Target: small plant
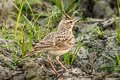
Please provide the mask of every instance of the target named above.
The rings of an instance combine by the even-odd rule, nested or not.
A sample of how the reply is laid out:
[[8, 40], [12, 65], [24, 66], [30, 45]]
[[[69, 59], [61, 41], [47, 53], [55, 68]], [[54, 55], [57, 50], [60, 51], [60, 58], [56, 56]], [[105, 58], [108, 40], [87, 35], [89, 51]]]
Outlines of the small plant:
[[101, 28], [98, 27], [94, 30], [96, 31], [98, 35], [103, 36], [104, 34], [104, 32], [99, 29]]
[[[82, 0], [71, 0], [73, 1], [68, 0], [62, 1], [64, 0], [58, 0], [54, 1], [57, 7], [53, 7], [52, 9], [52, 13], [46, 10], [48, 12], [45, 14], [40, 13], [36, 15], [32, 9], [31, 4], [33, 2], [38, 0], [24, 0], [26, 1], [20, 0], [15, 0], [14, 4], [13, 5], [17, 11], [16, 10], [17, 14], [16, 23], [14, 28], [12, 32], [13, 32], [11, 37], [8, 32], [10, 31], [5, 29], [1, 30], [4, 32], [0, 32], [0, 36], [1, 35], [5, 34], [5, 38], [8, 39], [14, 39], [15, 43], [15, 46], [14, 44], [10, 46], [8, 44], [8, 47], [11, 47], [13, 52], [12, 55], [14, 59], [13, 62], [15, 64], [23, 57], [32, 50], [32, 47], [33, 41], [37, 40], [41, 40], [46, 34], [50, 32], [54, 32], [56, 30], [55, 27], [61, 19], [62, 14], [61, 11], [65, 11], [70, 14], [72, 14], [76, 8], [77, 8], [79, 3]], [[71, 59], [70, 57], [71, 55], [71, 51], [66, 55], [65, 59], [67, 63], [71, 65], [74, 61], [79, 50], [82, 44], [79, 42], [77, 45], [73, 55]], [[40, 21], [46, 22], [44, 26], [41, 22], [41, 25], [37, 23], [39, 19], [42, 15], [43, 16], [46, 18]], [[27, 13], [28, 11], [26, 10], [29, 10], [29, 14]], [[52, 0], [48, 0], [50, 1]], [[2, 37], [4, 37], [3, 35]]]
[[[73, 55], [70, 53], [73, 51], [70, 51], [66, 54], [64, 56], [64, 60], [66, 64], [71, 65], [72, 65], [72, 64], [76, 58], [77, 54], [79, 51], [81, 47], [82, 46], [84, 45], [80, 44], [82, 43], [78, 44], [76, 48], [73, 53]], [[71, 55], [72, 55], [72, 56], [71, 57]]]
[[115, 16], [114, 17], [113, 15], [116, 26], [117, 38], [117, 42], [119, 46], [120, 44], [120, 25], [119, 20], [117, 20]]
[[119, 17], [120, 15], [120, 0], [117, 0], [118, 11]]
[[[117, 20], [115, 16], [113, 16], [115, 21], [115, 23], [117, 27], [117, 40], [119, 46], [120, 44], [120, 24], [118, 20]], [[120, 15], [120, 0], [117, 0], [118, 11], [119, 17]]]
[[117, 40], [119, 46], [120, 44], [120, 29], [118, 29], [117, 32]]
[[[23, 11], [23, 7], [25, 3], [24, 4], [22, 0], [20, 7], [21, 8], [16, 7], [18, 6], [14, 4], [14, 7], [18, 10], [18, 14], [15, 30], [15, 36], [18, 42], [18, 45], [21, 52], [21, 56], [24, 57], [27, 53], [31, 51], [32, 49], [33, 40], [40, 40], [49, 32], [54, 31], [53, 28], [54, 25], [52, 25], [53, 19], [54, 21], [53, 17], [55, 17], [57, 13], [53, 12], [52, 15], [49, 15], [49, 11], [48, 13], [45, 19], [46, 19], [48, 23], [47, 25], [51, 27], [50, 28], [48, 26], [48, 28], [43, 26], [39, 26], [37, 23], [37, 20], [42, 16], [41, 12], [40, 14], [37, 14], [39, 15], [35, 17], [32, 9], [28, 1], [26, 0], [25, 0], [28, 6], [28, 8], [30, 8], [31, 13], [33, 16], [32, 21], [31, 21], [24, 15]], [[16, 57], [14, 50], [13, 53], [14, 51], [14, 55], [15, 61], [16, 59], [15, 55]], [[25, 26], [22, 26], [22, 24], [24, 21]], [[18, 30], [18, 24], [20, 25]], [[50, 29], [51, 28], [51, 31]], [[21, 32], [18, 32], [19, 31]]]
[[103, 56], [107, 59], [105, 60], [112, 62], [113, 65], [109, 66], [111, 65], [107, 66], [103, 66], [99, 68], [103, 70], [107, 69], [110, 70], [108, 69], [113, 69], [113, 73], [114, 72], [120, 71], [120, 57], [118, 51], [115, 56], [117, 57], [113, 58], [115, 57], [105, 56]]
[[81, 2], [81, 0], [49, 0], [49, 2], [51, 2], [55, 3], [58, 8], [62, 11], [64, 11], [70, 15], [72, 15], [76, 10]]
[[[119, 46], [120, 44], [120, 21], [116, 19], [115, 15], [114, 17], [113, 15], [116, 26], [117, 34], [117, 40]], [[120, 15], [120, 0], [117, 0], [118, 12], [119, 17]]]
[[22, 12], [23, 7], [23, 3], [22, 3], [19, 10], [18, 17], [17, 15], [17, 20], [15, 28], [15, 38], [17, 36], [17, 32], [18, 26]]
[[95, 36], [103, 36], [104, 34], [104, 32], [99, 29], [101, 28], [97, 27], [95, 28], [89, 27], [90, 29], [96, 33], [98, 34]]
[[[64, 55], [64, 60], [66, 62], [66, 64], [68, 64], [68, 65], [72, 65], [73, 62], [74, 62], [74, 60], [76, 59], [77, 54], [82, 46], [84, 46], [81, 42], [81, 39], [82, 39], [83, 34], [80, 35], [80, 38], [79, 41], [77, 43], [76, 49], [74, 51], [73, 54], [71, 54], [72, 51], [70, 51], [68, 53]], [[71, 56], [72, 55], [72, 56]]]

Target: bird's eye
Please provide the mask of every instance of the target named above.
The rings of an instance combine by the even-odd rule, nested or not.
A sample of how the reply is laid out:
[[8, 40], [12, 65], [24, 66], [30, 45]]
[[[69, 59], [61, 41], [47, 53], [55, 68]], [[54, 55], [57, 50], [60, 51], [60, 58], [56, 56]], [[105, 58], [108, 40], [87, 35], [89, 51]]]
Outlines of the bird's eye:
[[68, 22], [71, 23], [72, 23], [72, 21]]

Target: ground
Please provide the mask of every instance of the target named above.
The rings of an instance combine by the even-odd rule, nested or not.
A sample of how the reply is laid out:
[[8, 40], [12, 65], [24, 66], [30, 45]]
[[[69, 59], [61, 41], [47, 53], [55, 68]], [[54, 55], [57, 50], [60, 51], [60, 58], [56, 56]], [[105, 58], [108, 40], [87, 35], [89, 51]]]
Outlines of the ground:
[[[62, 17], [61, 12], [55, 8], [60, 6], [56, 6], [54, 1], [49, 2], [45, 1], [42, 1], [37, 4], [35, 2], [28, 7], [24, 6], [23, 7], [23, 12], [21, 16], [20, 20], [18, 19], [21, 12], [16, 10], [15, 5], [13, 7], [13, 3], [15, 3], [21, 10], [20, 4], [21, 2], [16, 3], [14, 0], [13, 2], [8, 0], [4, 1], [0, 1], [0, 6], [2, 5], [4, 7], [0, 7], [0, 76], [0, 80], [118, 80], [120, 79], [119, 70], [120, 61], [119, 56], [120, 45], [119, 41], [120, 37], [119, 22], [120, 18], [116, 16], [118, 16], [117, 5], [115, 1], [109, 0], [104, 1], [104, 0], [99, 1], [91, 0], [85, 0], [80, 3], [81, 4], [75, 4], [78, 6], [73, 10], [69, 11], [69, 8], [67, 13], [73, 17], [81, 17], [81, 20], [77, 23], [75, 25], [73, 29], [73, 34], [74, 32], [76, 44], [75, 45], [67, 55], [64, 55], [60, 57], [60, 59], [65, 66], [67, 67], [67, 71], [62, 71], [56, 74], [51, 68], [47, 58], [48, 53], [41, 53], [32, 57], [25, 58], [21, 58], [21, 56], [23, 56], [31, 51], [31, 44], [34, 48], [34, 44], [38, 42], [46, 35], [50, 32], [56, 31], [57, 26]], [[53, 56], [52, 58], [53, 62], [57, 70], [63, 69], [60, 66], [56, 61]], [[32, 6], [32, 10], [34, 14], [31, 13], [30, 7]], [[28, 5], [26, 1], [23, 5]], [[35, 17], [35, 21], [33, 17], [33, 16], [34, 15]], [[35, 15], [38, 15], [36, 19]], [[40, 16], [37, 14], [43, 15], [39, 17]], [[92, 18], [87, 18], [90, 17]], [[17, 30], [16, 28], [17, 25]], [[13, 35], [16, 34], [15, 36]], [[32, 39], [31, 37], [32, 34]]]

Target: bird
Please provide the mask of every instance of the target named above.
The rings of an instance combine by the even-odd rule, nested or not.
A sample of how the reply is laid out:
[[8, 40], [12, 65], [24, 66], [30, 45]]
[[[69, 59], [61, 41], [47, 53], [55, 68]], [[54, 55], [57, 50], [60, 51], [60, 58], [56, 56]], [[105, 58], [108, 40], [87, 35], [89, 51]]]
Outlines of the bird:
[[55, 56], [56, 56], [56, 59], [59, 64], [60, 64], [63, 69], [67, 71], [67, 69], [62, 63], [59, 59], [59, 56], [66, 54], [74, 45], [75, 44], [75, 40], [72, 30], [76, 22], [80, 20], [79, 19], [78, 17], [73, 18], [68, 15], [64, 12], [63, 11], [64, 16], [58, 25], [58, 28], [56, 32], [47, 33], [49, 34], [47, 35], [41, 40], [37, 43], [36, 43], [34, 48], [33, 49], [29, 54], [24, 57], [25, 58], [30, 56], [34, 54], [40, 53], [41, 52], [48, 53], [48, 60], [53, 70], [57, 73], [61, 70], [56, 70], [54, 66], [51, 58], [50, 55]]

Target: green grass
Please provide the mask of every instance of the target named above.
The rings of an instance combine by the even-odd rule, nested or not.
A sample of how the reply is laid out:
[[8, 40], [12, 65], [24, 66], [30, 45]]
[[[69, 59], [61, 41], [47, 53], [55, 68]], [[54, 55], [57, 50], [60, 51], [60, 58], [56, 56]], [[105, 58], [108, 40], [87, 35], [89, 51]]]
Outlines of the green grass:
[[[37, 20], [39, 20], [39, 18], [44, 14], [39, 13], [41, 14], [35, 15], [28, 1], [26, 0], [26, 4], [28, 5], [25, 5], [25, 3], [23, 4], [22, 0], [20, 4], [22, 5], [18, 5], [14, 4], [14, 6], [18, 11], [18, 15], [16, 24], [15, 29], [15, 36], [17, 40], [17, 44], [18, 44], [21, 55], [23, 57], [32, 50], [33, 39], [34, 40], [39, 40], [43, 39], [44, 36], [50, 32], [51, 32], [55, 31], [54, 27], [54, 23], [55, 23], [57, 19], [56, 18], [59, 13], [61, 14], [58, 10], [58, 12], [55, 10], [53, 10], [52, 15], [49, 14], [49, 10], [46, 17], [44, 20], [48, 23], [45, 25], [40, 26], [37, 24]], [[31, 12], [30, 14], [32, 14], [32, 19], [31, 21], [25, 16], [23, 12], [24, 12], [23, 6], [28, 6], [28, 8], [29, 8]], [[19, 58], [19, 56], [17, 56], [17, 54], [14, 50], [13, 48], [13, 53], [14, 61], [17, 61], [16, 57], [17, 58]], [[26, 26], [22, 26], [23, 22], [25, 25]], [[46, 26], [50, 26], [48, 28], [44, 27]], [[20, 26], [18, 26], [19, 24]], [[19, 27], [19, 29], [17, 28]], [[21, 7], [18, 7], [19, 6]]]
[[[79, 5], [81, 0], [75, 1], [77, 0], [71, 0], [73, 1], [68, 0], [62, 1], [64, 0], [59, 0], [53, 1], [56, 5], [56, 7], [53, 6], [51, 9], [52, 9], [52, 13], [51, 11], [50, 13], [48, 9], [45, 15], [41, 11], [40, 13], [36, 15], [31, 5], [37, 3], [38, 1], [40, 5], [41, 1], [33, 0], [24, 0], [26, 1], [20, 0], [15, 0], [13, 5], [16, 11], [16, 14], [12, 15], [16, 18], [16, 23], [13, 29], [8, 29], [4, 28], [1, 30], [0, 31], [0, 36], [5, 39], [8, 40], [13, 40], [13, 43], [10, 43], [6, 45], [0, 45], [1, 48], [12, 48], [12, 55], [14, 60], [13, 61], [14, 65], [15, 65], [20, 61], [22, 61], [22, 58], [20, 57], [23, 57], [31, 51], [32, 51], [34, 41], [39, 41], [45, 37], [48, 33], [56, 31], [56, 27], [62, 18], [62, 12], [60, 11], [66, 11], [68, 14], [73, 15], [74, 11]], [[71, 57], [70, 59], [71, 54], [71, 50], [67, 55], [65, 55], [64, 59], [67, 64], [72, 65], [72, 64], [76, 58], [76, 56], [79, 50], [82, 45], [83, 44], [79, 41], [76, 47], [75, 51], [73, 51], [72, 59]], [[38, 23], [39, 21], [44, 22], [47, 24], [43, 24], [39, 25]], [[5, 63], [8, 65], [12, 68], [13, 64], [9, 64]], [[38, 20], [41, 18], [39, 17], [44, 17], [44, 19]], [[5, 25], [3, 26], [8, 26], [6, 25]], [[50, 1], [51, 3], [51, 0]], [[29, 17], [31, 18], [28, 18]]]
[[96, 28], [89, 27], [90, 30], [94, 32], [95, 32], [96, 37], [100, 37], [104, 35], [104, 31], [100, 30], [101, 29], [97, 26]]
[[[100, 69], [103, 70], [110, 70], [114, 73], [115, 72], [119, 72], [120, 70], [120, 57], [119, 52], [116, 52], [115, 55], [115, 57], [111, 56], [104, 56], [106, 55], [102, 56], [105, 58], [106, 62], [110, 63], [113, 65], [109, 65], [101, 66]], [[120, 43], [120, 26], [119, 22], [120, 24], [119, 20], [117, 20], [115, 15], [113, 15], [116, 27], [117, 36], [116, 39], [119, 47]], [[120, 0], [115, 0], [117, 1], [118, 10], [118, 14], [120, 17]], [[113, 54], [114, 54], [114, 53], [113, 52]]]
[[17, 18], [17, 20], [15, 28], [15, 38], [17, 36], [17, 32], [18, 26], [20, 19], [20, 17], [22, 12], [23, 6], [23, 2], [20, 6], [19, 12]]
[[118, 20], [117, 20], [115, 16], [113, 16], [115, 21], [116, 29], [117, 35], [117, 39], [116, 39], [119, 46], [120, 46], [120, 24]]
[[[15, 3], [14, 6], [18, 11], [18, 16], [15, 29], [15, 35], [17, 38], [19, 48], [21, 52], [21, 56], [24, 57], [28, 52], [32, 50], [33, 38], [37, 39], [38, 41], [39, 39], [39, 31], [40, 31], [37, 25], [36, 24], [37, 21], [42, 14], [40, 14], [35, 18], [33, 11], [28, 1], [26, 0], [27, 6], [29, 7], [33, 18], [32, 18], [34, 22], [32, 22], [22, 13], [24, 4], [23, 3], [21, 0], [21, 4], [19, 9]], [[20, 32], [19, 33], [17, 32], [18, 30], [17, 31], [18, 25], [19, 23], [20, 27], [19, 25], [20, 31], [19, 29]], [[19, 21], [23, 21], [26, 26], [22, 26], [21, 22]], [[14, 58], [16, 58], [15, 52], [13, 50], [14, 54]], [[33, 35], [33, 31], [34, 33], [36, 35]], [[28, 41], [29, 39], [29, 43]]]
[[[117, 20], [115, 16], [113, 16], [115, 21], [117, 34], [117, 40], [119, 46], [120, 44], [120, 21]], [[118, 12], [119, 18], [120, 16], [120, 0], [117, 0]]]
[[[0, 31], [0, 35], [1, 37], [6, 39], [7, 40], [13, 40], [14, 38], [14, 34], [13, 34], [7, 29], [2, 28]], [[12, 30], [11, 29], [11, 31], [12, 31]]]
[[112, 62], [113, 65], [105, 66], [100, 67], [101, 70], [105, 70], [106, 69], [110, 70], [110, 68], [113, 72], [117, 72], [120, 71], [120, 57], [118, 52], [116, 52], [115, 57], [116, 55], [115, 59], [114, 57], [107, 56], [103, 56], [105, 57], [107, 61]]
[[[0, 48], [12, 48], [13, 63], [11, 64], [7, 62], [3, 62], [11, 68], [14, 69], [14, 66], [17, 65], [18, 62], [22, 61], [22, 58], [20, 57], [23, 57], [29, 53], [33, 49], [33, 45], [34, 41], [39, 41], [45, 37], [48, 33], [56, 31], [56, 27], [62, 18], [62, 12], [60, 11], [64, 11], [68, 14], [73, 17], [76, 12], [78, 12], [78, 9], [82, 0], [46, 0], [50, 3], [54, 3], [55, 5], [56, 6], [51, 6], [51, 11], [47, 10], [46, 11], [44, 15], [42, 12], [37, 13], [39, 14], [33, 13], [35, 12], [32, 7], [32, 5], [36, 3], [41, 4], [41, 1], [39, 0], [15, 0], [14, 7], [17, 13], [14, 15], [16, 18], [16, 24], [14, 28], [15, 29], [10, 29], [2, 28], [2, 30], [0, 30], [0, 37], [1, 37], [7, 40], [13, 40], [13, 42], [6, 45], [4, 45], [0, 44]], [[71, 66], [74, 62], [81, 47], [84, 47], [84, 45], [81, 41], [83, 34], [81, 33], [79, 41], [77, 42], [75, 46], [75, 50], [73, 51], [70, 50], [67, 54], [64, 55], [64, 59], [65, 63]], [[108, 66], [103, 66], [99, 68], [102, 70], [106, 70], [104, 69], [113, 70], [113, 72], [117, 72], [120, 71], [120, 57], [118, 52], [116, 52], [115, 57], [105, 56], [103, 56], [106, 60], [107, 61], [113, 64], [114, 65]], [[95, 37], [102, 37], [104, 36], [104, 32], [98, 27], [94, 28], [89, 28], [95, 33]], [[119, 46], [120, 44], [120, 27], [119, 20], [118, 22], [115, 18], [115, 23], [117, 27], [116, 32], [117, 30], [117, 40]], [[120, 15], [120, 0], [117, 0], [118, 9], [119, 17]], [[39, 22], [45, 22], [45, 24], [43, 24], [39, 25], [38, 21]], [[42, 17], [45, 19], [40, 19]], [[39, 53], [38, 56], [41, 56]], [[3, 25], [6, 26], [8, 25]], [[76, 35], [78, 34], [77, 32]]]
[[120, 44], [120, 27], [117, 31], [117, 40], [119, 46]]
[[[120, 44], [120, 23], [119, 25], [120, 21], [116, 20], [116, 18], [114, 16], [116, 27], [117, 25], [116, 31], [117, 29], [117, 40], [119, 46]], [[120, 16], [120, 0], [117, 0], [118, 12], [119, 18]]]
[[[66, 64], [71, 65], [72, 65], [72, 64], [76, 58], [79, 51], [81, 47], [84, 47], [84, 45], [85, 44], [81, 43], [81, 38], [82, 40], [83, 33], [81, 33], [79, 41], [78, 41], [76, 46], [74, 47], [76, 47], [74, 51], [69, 51], [68, 53], [64, 55], [64, 60]], [[73, 52], [73, 54], [71, 53]]]
[[118, 11], [119, 17], [120, 15], [120, 0], [117, 0]]
[[57, 8], [59, 8], [59, 10], [64, 11], [70, 15], [71, 16], [75, 13], [73, 12], [77, 12], [77, 7], [78, 9], [80, 2], [81, 4], [81, 0], [54, 0], [56, 1], [52, 0], [47, 1], [51, 3], [52, 2], [56, 4]]

